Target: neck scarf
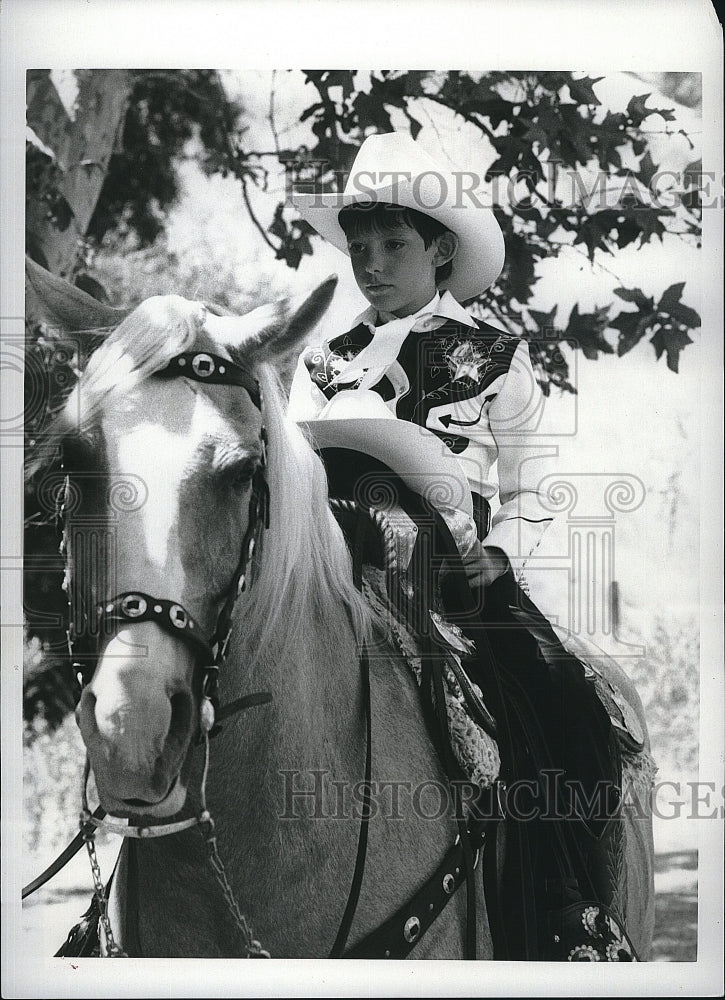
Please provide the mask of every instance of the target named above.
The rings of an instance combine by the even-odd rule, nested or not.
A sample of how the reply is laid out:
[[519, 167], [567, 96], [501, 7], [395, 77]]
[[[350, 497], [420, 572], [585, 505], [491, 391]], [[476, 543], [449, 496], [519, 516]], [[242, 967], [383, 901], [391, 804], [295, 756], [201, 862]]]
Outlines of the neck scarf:
[[331, 385], [341, 381], [347, 383], [356, 379], [361, 379], [358, 388], [366, 389], [375, 385], [395, 360], [406, 337], [414, 330], [424, 330], [429, 328], [434, 318], [435, 309], [439, 302], [440, 296], [437, 292], [432, 300], [415, 313], [401, 318], [394, 317], [385, 320], [390, 314], [379, 314], [378, 318], [383, 320], [382, 324], [375, 328], [372, 341], [331, 381]]

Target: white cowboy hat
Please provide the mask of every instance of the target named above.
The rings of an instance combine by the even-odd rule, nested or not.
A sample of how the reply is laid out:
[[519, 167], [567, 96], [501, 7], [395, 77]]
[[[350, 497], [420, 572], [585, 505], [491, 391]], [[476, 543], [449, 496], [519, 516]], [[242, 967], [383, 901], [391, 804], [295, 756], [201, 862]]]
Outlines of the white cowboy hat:
[[299, 426], [306, 430], [315, 449], [340, 448], [361, 452], [388, 466], [410, 488], [419, 493], [435, 507], [453, 507], [471, 515], [473, 510], [470, 487], [461, 463], [439, 437], [427, 429], [395, 417], [378, 394], [371, 389], [339, 391], [315, 419], [299, 421]]
[[459, 242], [450, 277], [442, 283], [461, 302], [480, 294], [493, 284], [500, 274], [504, 263], [504, 241], [501, 229], [492, 211], [473, 202], [466, 187], [464, 191], [460, 182], [463, 177], [442, 169], [410, 135], [394, 132], [368, 136], [359, 149], [343, 193], [293, 193], [292, 201], [302, 217], [322, 236], [347, 255], [347, 239], [338, 219], [340, 209], [354, 204], [389, 203], [417, 210], [439, 221], [457, 235]]

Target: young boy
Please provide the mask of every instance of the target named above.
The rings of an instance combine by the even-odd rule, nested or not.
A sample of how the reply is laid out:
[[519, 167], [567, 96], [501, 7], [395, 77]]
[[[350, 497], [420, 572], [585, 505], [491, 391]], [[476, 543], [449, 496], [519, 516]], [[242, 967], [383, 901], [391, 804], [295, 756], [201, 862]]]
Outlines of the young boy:
[[[454, 534], [472, 583], [487, 586], [512, 566], [518, 569], [532, 552], [552, 517], [541, 505], [531, 437], [541, 417], [542, 395], [531, 368], [527, 343], [474, 318], [458, 302], [482, 294], [498, 278], [504, 263], [503, 235], [492, 212], [475, 199], [463, 200], [459, 177], [440, 168], [412, 138], [399, 132], [368, 137], [359, 150], [343, 196], [297, 194], [293, 201], [302, 215], [318, 232], [349, 256], [357, 286], [370, 304], [347, 331], [301, 354], [291, 391], [290, 412], [297, 420], [315, 420], [340, 391], [373, 390], [396, 418], [425, 427], [444, 442], [463, 467], [473, 495], [474, 520], [452, 510], [443, 512]], [[489, 526], [489, 501], [499, 492], [500, 506]], [[498, 460], [498, 483], [490, 472]]]
[[[499, 902], [498, 954], [510, 958], [593, 956], [592, 940], [580, 941], [585, 914], [613, 904], [621, 842], [616, 809], [617, 753], [607, 715], [586, 679], [583, 664], [560, 648], [556, 669], [549, 669], [532, 631], [519, 626], [511, 613], [526, 603], [515, 580], [552, 519], [537, 490], [542, 474], [533, 441], [541, 416], [542, 395], [533, 373], [527, 343], [474, 318], [459, 303], [482, 293], [499, 277], [504, 261], [503, 236], [492, 212], [472, 198], [465, 200], [457, 177], [440, 169], [409, 136], [396, 133], [369, 137], [361, 146], [343, 196], [297, 195], [294, 200], [301, 214], [320, 234], [349, 256], [356, 282], [369, 305], [348, 330], [301, 354], [291, 389], [290, 411], [296, 419], [322, 424], [344, 392], [348, 416], [358, 392], [362, 419], [373, 393], [387, 409], [387, 415], [423, 428], [444, 442], [465, 471], [473, 497], [473, 519], [463, 510], [443, 510], [461, 553], [470, 583], [485, 589], [476, 644], [494, 651], [478, 680], [487, 687], [497, 719], [504, 779], [538, 781], [545, 772], [559, 773], [588, 792], [603, 787], [615, 793], [615, 812], [568, 823], [508, 823], [506, 859]], [[557, 643], [548, 623], [530, 603], [526, 605], [544, 641]], [[394, 421], [382, 420], [375, 458], [384, 459], [384, 440], [395, 433]], [[564, 797], [553, 803], [553, 816], [564, 815], [571, 804]], [[489, 526], [488, 505], [498, 490], [500, 505]], [[562, 929], [563, 914], [572, 914], [571, 902], [577, 907], [570, 929]], [[548, 811], [552, 803], [541, 797], [536, 804]], [[596, 960], [612, 960], [603, 949]], [[346, 425], [354, 437], [355, 418]], [[491, 472], [497, 461], [498, 484]]]

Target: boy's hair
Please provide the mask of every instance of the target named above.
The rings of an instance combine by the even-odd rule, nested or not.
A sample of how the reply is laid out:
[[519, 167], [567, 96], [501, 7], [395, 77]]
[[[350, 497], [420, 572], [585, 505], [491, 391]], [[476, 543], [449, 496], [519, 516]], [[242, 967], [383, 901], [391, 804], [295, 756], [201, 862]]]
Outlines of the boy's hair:
[[[452, 230], [435, 219], [417, 210], [398, 205], [378, 202], [356, 203], [339, 211], [338, 220], [347, 238], [354, 238], [369, 232], [382, 231], [393, 232], [405, 225], [414, 229], [422, 238], [426, 249], [430, 246], [434, 238]], [[435, 279], [437, 286], [450, 277], [453, 261], [450, 260], [436, 269]]]

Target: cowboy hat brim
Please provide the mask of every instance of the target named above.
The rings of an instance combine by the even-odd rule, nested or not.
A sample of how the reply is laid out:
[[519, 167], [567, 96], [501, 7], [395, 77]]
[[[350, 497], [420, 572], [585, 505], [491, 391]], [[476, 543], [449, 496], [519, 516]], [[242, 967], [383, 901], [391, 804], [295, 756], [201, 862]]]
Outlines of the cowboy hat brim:
[[324, 418], [299, 421], [298, 425], [305, 431], [314, 448], [319, 451], [326, 448], [341, 448], [362, 452], [387, 466], [400, 477], [409, 488], [421, 495], [437, 508], [454, 507], [472, 516], [473, 508], [470, 487], [462, 465], [439, 437], [425, 428], [394, 418], [388, 420], [373, 418]]
[[340, 209], [358, 204], [392, 204], [418, 211], [435, 219], [455, 233], [458, 238], [458, 249], [451, 263], [451, 276], [440, 286], [447, 288], [460, 302], [473, 298], [491, 286], [501, 273], [505, 255], [503, 234], [493, 212], [462, 182], [470, 180], [470, 172], [457, 173], [451, 170], [442, 170], [420, 144], [404, 133], [392, 132], [367, 137], [360, 147], [343, 193], [293, 193], [292, 201], [302, 217], [324, 238], [344, 253], [348, 253], [347, 240], [338, 219]]
[[[494, 283], [502, 271], [505, 255], [503, 235], [493, 213], [488, 210], [468, 211], [454, 201], [435, 208], [423, 208], [422, 199], [414, 197], [412, 190], [404, 190], [402, 184], [376, 190], [374, 201], [383, 204], [395, 204], [420, 211], [440, 222], [458, 236], [458, 246], [450, 277], [441, 285], [450, 291], [458, 301], [466, 301], [482, 293]], [[325, 239], [348, 256], [347, 238], [339, 222], [338, 216], [342, 208], [358, 204], [369, 204], [372, 198], [351, 194], [299, 194], [294, 195], [294, 203], [301, 216]]]

